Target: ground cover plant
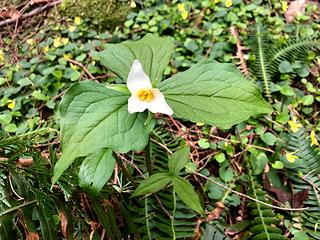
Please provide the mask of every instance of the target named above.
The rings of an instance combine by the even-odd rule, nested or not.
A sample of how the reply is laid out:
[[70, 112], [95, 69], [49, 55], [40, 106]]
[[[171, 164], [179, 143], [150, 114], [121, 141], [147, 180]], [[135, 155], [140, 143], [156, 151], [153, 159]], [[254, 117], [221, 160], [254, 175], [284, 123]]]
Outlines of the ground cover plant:
[[[42, 21], [24, 21], [14, 24], [8, 23], [1, 28], [0, 55], [0, 199], [0, 239], [302, 239], [319, 239], [320, 205], [319, 100], [320, 66], [319, 3], [311, 1], [164, 1], [148, 0], [143, 1], [121, 1], [122, 11], [106, 17], [67, 7], [72, 1], [54, 4], [40, 1], [27, 5], [22, 2], [12, 2], [20, 14], [51, 4], [50, 11], [37, 16]], [[2, 19], [13, 20], [4, 14], [8, 10], [2, 10]], [[123, 22], [123, 13], [128, 15]]]

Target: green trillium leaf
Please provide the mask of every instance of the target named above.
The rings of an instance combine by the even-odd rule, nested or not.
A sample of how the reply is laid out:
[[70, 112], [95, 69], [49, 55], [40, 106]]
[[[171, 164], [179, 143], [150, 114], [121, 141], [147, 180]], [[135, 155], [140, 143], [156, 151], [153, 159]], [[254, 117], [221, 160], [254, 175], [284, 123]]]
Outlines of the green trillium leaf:
[[140, 40], [136, 41], [127, 41], [117, 44], [108, 44], [105, 50], [96, 54], [96, 55], [100, 60], [102, 64], [115, 73], [125, 82], [134, 60], [137, 59], [141, 62], [144, 71], [149, 77], [151, 81], [160, 80], [165, 69], [168, 65], [173, 52], [174, 46], [172, 39], [168, 37], [158, 37], [151, 34], [148, 34]]
[[61, 119], [61, 145], [63, 154], [57, 163], [54, 170], [53, 183], [56, 182], [61, 175], [72, 163], [77, 157], [86, 156], [102, 148], [108, 148], [118, 152], [127, 152], [131, 150], [142, 150], [146, 145], [149, 138], [149, 134], [152, 130], [154, 122], [152, 120], [149, 124], [144, 125], [146, 118], [146, 113], [139, 113], [129, 114], [127, 104], [129, 95], [109, 89], [102, 84], [88, 81], [73, 85], [65, 95], [61, 103], [60, 109]]
[[240, 71], [234, 66], [230, 64], [224, 64], [211, 60], [203, 60], [186, 71], [175, 75], [167, 80], [161, 82], [157, 86], [165, 96], [166, 100], [173, 110], [175, 115], [180, 118], [184, 118], [196, 122], [201, 122], [211, 124], [224, 129], [229, 128], [233, 125], [245, 120], [254, 115], [264, 114], [268, 113], [272, 110], [269, 104], [264, 101], [258, 88], [256, 87], [243, 77]]

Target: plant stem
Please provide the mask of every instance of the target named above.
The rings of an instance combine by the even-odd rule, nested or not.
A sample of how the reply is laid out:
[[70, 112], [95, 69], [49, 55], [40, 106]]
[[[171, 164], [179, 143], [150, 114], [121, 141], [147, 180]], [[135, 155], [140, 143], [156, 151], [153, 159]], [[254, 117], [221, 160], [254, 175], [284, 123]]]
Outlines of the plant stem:
[[20, 209], [21, 208], [22, 208], [29, 205], [33, 204], [37, 202], [37, 199], [33, 200], [32, 200], [28, 202], [26, 202], [17, 206], [10, 208], [0, 213], [0, 217], [12, 212], [13, 212]]
[[153, 171], [152, 168], [151, 153], [151, 147], [150, 138], [147, 145], [145, 148], [145, 159], [147, 170], [150, 176], [151, 174], [152, 176]]
[[149, 222], [148, 207], [148, 197], [146, 197], [145, 200], [145, 211], [146, 225], [148, 236], [149, 240], [153, 239], [151, 237], [151, 235], [149, 226]]
[[174, 226], [174, 221], [176, 209], [176, 199], [175, 190], [173, 187], [173, 201], [174, 207], [172, 213], [171, 220], [171, 224], [172, 232], [173, 240], [176, 240], [176, 236]]
[[118, 157], [115, 153], [114, 155], [115, 159], [116, 159], [117, 163], [121, 169], [122, 169], [123, 173], [128, 180], [132, 183], [135, 188], [138, 186], [133, 177], [126, 167], [123, 163], [121, 159], [119, 158]]

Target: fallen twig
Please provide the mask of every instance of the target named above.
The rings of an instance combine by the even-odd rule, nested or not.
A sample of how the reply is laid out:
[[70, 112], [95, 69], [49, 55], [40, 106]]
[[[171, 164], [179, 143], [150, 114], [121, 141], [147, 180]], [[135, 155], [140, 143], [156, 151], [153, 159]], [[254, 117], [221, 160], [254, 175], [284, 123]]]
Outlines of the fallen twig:
[[241, 45], [240, 39], [238, 35], [237, 29], [233, 26], [230, 29], [231, 34], [235, 37], [237, 41], [236, 45], [237, 47], [237, 51], [236, 56], [239, 60], [239, 63], [238, 63], [242, 73], [246, 76], [250, 76], [248, 75], [250, 74], [244, 58], [242, 50], [246, 49], [245, 48], [245, 47]]
[[37, 8], [28, 13], [21, 15], [19, 18], [15, 19], [8, 19], [0, 22], [0, 27], [14, 23], [15, 23], [20, 20], [31, 17], [37, 14], [46, 10], [51, 7], [55, 6], [61, 3], [62, 1], [63, 0], [59, 0], [52, 2], [47, 4], [47, 5]]

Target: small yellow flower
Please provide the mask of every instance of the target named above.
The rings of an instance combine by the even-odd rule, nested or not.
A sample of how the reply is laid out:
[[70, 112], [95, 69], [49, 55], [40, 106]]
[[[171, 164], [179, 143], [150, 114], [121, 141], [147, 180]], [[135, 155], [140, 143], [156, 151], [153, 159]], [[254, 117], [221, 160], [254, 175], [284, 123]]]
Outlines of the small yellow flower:
[[178, 9], [181, 14], [182, 19], [186, 20], [187, 19], [189, 14], [185, 6], [185, 4], [181, 3], [179, 4], [178, 5]]
[[70, 54], [65, 54], [63, 55], [64, 59], [68, 60], [71, 59], [72, 59], [72, 55], [69, 53]]
[[58, 37], [54, 39], [53, 44], [54, 47], [57, 48], [61, 46], [61, 39], [62, 38]]
[[75, 26], [71, 26], [68, 28], [70, 32], [74, 32], [76, 29], [76, 27]]
[[136, 5], [135, 1], [131, 1], [130, 6], [131, 8], [135, 8], [136, 6]]
[[15, 106], [15, 102], [11, 100], [9, 100], [8, 103], [7, 107], [12, 110], [12, 108], [13, 110]]
[[70, 67], [74, 70], [76, 71], [78, 68], [78, 66], [74, 64], [70, 63]]
[[232, 0], [225, 0], [225, 6], [228, 8], [232, 6], [233, 4]]
[[281, 3], [282, 7], [282, 11], [285, 12], [286, 12], [287, 8], [288, 10], [288, 5], [287, 1], [282, 1]]
[[26, 42], [29, 46], [30, 44], [30, 46], [35, 44], [35, 40], [31, 38], [29, 39], [27, 39]]
[[49, 49], [49, 46], [47, 44], [43, 49], [44, 54], [45, 53], [48, 53]]
[[316, 131], [311, 131], [310, 135], [311, 141], [311, 146], [314, 145], [319, 145], [315, 132]]
[[4, 54], [3, 50], [0, 50], [0, 62], [3, 62], [4, 60]]
[[214, 0], [214, 4], [217, 4], [219, 1], [220, 0]]
[[292, 131], [293, 132], [295, 133], [299, 131], [299, 129], [303, 126], [299, 123], [297, 123], [297, 118], [295, 116], [291, 118], [293, 119], [291, 120], [289, 120], [288, 123], [289, 124]]
[[178, 10], [181, 12], [185, 11], [185, 7], [183, 3], [179, 3], [178, 6]]
[[298, 157], [299, 156], [295, 156], [294, 153], [290, 153], [288, 152], [286, 153], [286, 157], [288, 161], [288, 162], [292, 163], [296, 162], [295, 161]]
[[68, 44], [69, 40], [68, 38], [62, 38], [61, 41], [63, 44], [64, 45]]
[[202, 123], [198, 122], [199, 123], [195, 123], [197, 124], [195, 125], [200, 127], [204, 125], [206, 123]]
[[81, 18], [80, 17], [76, 17], [74, 18], [74, 22], [76, 25], [80, 25], [81, 23]]

